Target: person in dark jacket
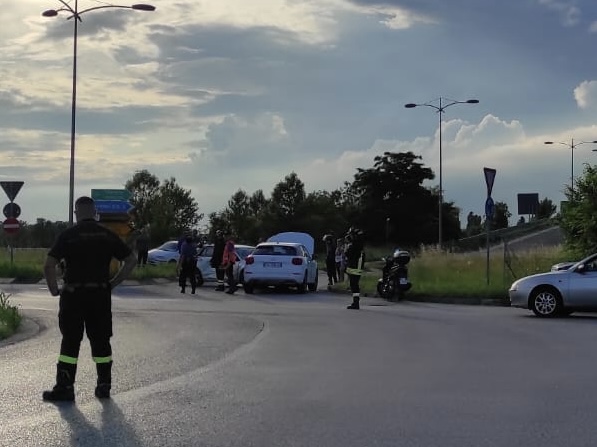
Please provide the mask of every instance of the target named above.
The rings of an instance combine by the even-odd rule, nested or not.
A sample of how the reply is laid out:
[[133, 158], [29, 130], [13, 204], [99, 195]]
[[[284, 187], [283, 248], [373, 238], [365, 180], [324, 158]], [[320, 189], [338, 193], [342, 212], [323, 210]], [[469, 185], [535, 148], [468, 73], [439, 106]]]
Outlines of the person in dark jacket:
[[360, 309], [360, 278], [363, 273], [365, 261], [364, 246], [364, 235], [361, 230], [351, 227], [348, 232], [345, 238], [346, 242], [345, 248], [346, 264], [346, 272], [349, 279], [349, 283], [353, 301], [346, 309]]
[[[112, 231], [99, 224], [96, 220], [97, 214], [94, 199], [84, 196], [77, 199], [75, 206], [76, 224], [61, 233], [48, 253], [44, 268], [44, 273], [49, 292], [53, 296], [60, 296], [58, 318], [62, 340], [57, 364], [56, 383], [52, 390], [42, 392], [44, 401], [75, 401], [74, 385], [81, 342], [85, 331], [90, 343], [92, 356], [97, 368], [97, 385], [95, 389], [95, 397], [102, 399], [109, 398], [111, 386], [112, 352], [110, 341], [112, 333], [111, 290], [123, 281], [134, 268], [136, 264], [136, 257], [129, 247]], [[65, 267], [62, 291], [58, 286], [56, 271], [57, 265], [62, 262]], [[118, 271], [110, 279], [110, 266], [113, 259], [123, 261]]]
[[224, 232], [221, 230], [216, 230], [213, 251], [212, 256], [210, 260], [210, 266], [215, 269], [216, 273], [217, 282], [216, 291], [224, 291], [225, 289], [224, 278], [225, 280], [225, 271], [222, 267], [224, 251], [226, 242]]
[[335, 259], [336, 246], [335, 237], [331, 234], [327, 234], [322, 238], [325, 244], [326, 254], [325, 263], [326, 261], [326, 270], [328, 278], [328, 286], [332, 286], [338, 282]]
[[137, 253], [137, 267], [145, 267], [147, 263], [150, 241], [147, 229], [142, 229], [137, 238], [135, 242], [135, 246]]
[[181, 288], [181, 293], [185, 293], [187, 277], [189, 278], [191, 286], [191, 294], [195, 294], [196, 288], [196, 265], [197, 247], [191, 234], [188, 234], [181, 246], [180, 255], [177, 266], [177, 271], [179, 274], [179, 284]]

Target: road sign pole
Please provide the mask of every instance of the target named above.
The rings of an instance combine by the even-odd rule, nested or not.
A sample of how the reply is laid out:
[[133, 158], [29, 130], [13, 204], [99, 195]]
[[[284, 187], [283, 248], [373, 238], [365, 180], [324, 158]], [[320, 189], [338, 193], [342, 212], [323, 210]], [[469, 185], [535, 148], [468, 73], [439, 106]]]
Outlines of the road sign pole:
[[486, 225], [487, 229], [486, 236], [486, 243], [487, 247], [486, 256], [486, 284], [489, 285], [489, 268], [490, 246], [490, 219], [486, 219]]

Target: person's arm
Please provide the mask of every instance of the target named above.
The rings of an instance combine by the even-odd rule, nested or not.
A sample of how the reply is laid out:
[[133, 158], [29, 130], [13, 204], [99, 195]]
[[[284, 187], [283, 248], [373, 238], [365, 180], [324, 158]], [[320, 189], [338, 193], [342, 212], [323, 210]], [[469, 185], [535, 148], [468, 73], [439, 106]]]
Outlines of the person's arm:
[[111, 280], [109, 281], [111, 289], [113, 289], [121, 283], [125, 279], [128, 277], [136, 265], [137, 261], [135, 254], [131, 252], [122, 262], [120, 268]]
[[56, 270], [59, 260], [51, 256], [47, 256], [46, 261], [44, 267], [44, 274], [48, 288], [48, 289], [52, 296], [59, 296], [60, 292], [57, 279]]

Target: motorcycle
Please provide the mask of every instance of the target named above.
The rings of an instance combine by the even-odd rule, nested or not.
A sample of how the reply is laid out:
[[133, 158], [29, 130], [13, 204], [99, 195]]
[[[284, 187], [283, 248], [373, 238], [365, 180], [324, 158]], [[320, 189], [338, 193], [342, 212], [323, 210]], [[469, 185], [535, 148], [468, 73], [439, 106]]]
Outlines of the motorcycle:
[[399, 301], [403, 299], [406, 291], [410, 289], [412, 285], [408, 278], [408, 269], [407, 265], [410, 260], [410, 255], [408, 251], [397, 249], [391, 257], [381, 258], [385, 262], [382, 271], [382, 278], [379, 279], [377, 285], [377, 291], [380, 297], [391, 301], [396, 295]]

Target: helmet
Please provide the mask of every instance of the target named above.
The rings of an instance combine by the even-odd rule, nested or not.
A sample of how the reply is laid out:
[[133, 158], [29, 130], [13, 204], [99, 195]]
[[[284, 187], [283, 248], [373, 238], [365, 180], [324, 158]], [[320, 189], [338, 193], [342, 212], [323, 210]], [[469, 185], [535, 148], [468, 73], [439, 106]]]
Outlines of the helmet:
[[215, 233], [216, 237], [220, 237], [223, 236], [223, 231], [221, 229], [217, 229]]
[[409, 263], [410, 259], [410, 254], [408, 251], [397, 248], [394, 252], [392, 256], [394, 260], [397, 264], [405, 265]]
[[323, 237], [323, 242], [332, 242], [333, 240], [333, 236], [330, 234], [325, 234]]

